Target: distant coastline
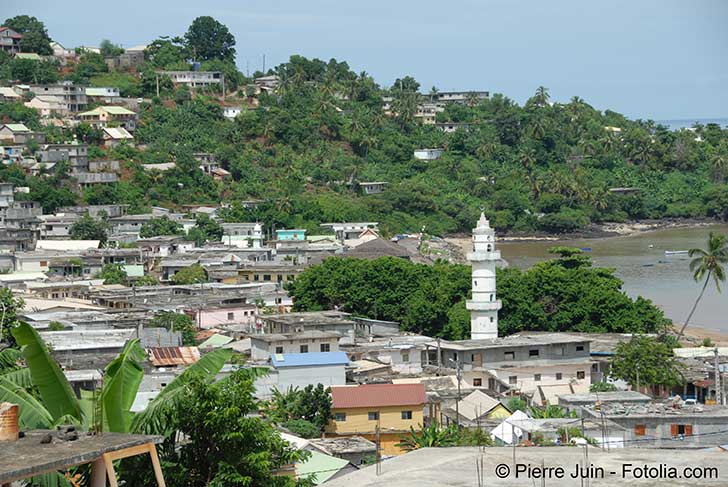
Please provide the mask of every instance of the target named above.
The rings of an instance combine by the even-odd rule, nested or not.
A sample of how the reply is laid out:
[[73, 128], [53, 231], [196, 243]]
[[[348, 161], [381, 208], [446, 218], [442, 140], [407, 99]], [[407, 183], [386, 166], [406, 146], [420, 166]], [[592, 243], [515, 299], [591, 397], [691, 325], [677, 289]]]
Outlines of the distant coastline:
[[702, 125], [706, 125], [713, 122], [723, 128], [728, 126], [728, 117], [724, 117], [722, 118], [695, 118], [679, 119], [659, 120], [655, 120], [656, 124], [668, 126], [671, 130], [678, 130], [684, 128], [689, 128], [698, 123]]

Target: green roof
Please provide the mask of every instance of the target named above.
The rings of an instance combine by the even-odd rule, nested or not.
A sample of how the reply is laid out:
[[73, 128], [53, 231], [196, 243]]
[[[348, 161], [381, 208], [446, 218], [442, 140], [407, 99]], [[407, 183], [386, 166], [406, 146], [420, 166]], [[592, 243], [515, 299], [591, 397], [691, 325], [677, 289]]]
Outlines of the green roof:
[[216, 334], [211, 336], [200, 344], [199, 343], [198, 348], [207, 348], [209, 347], [214, 348], [218, 348], [231, 342], [234, 338], [223, 335]]
[[14, 124], [10, 123], [12, 124], [5, 124], [5, 126], [14, 132], [30, 132], [29, 128], [23, 124]]
[[99, 115], [101, 114], [101, 110], [97, 107], [92, 110], [84, 112], [78, 114], [79, 117], [84, 116], [88, 116]]
[[104, 107], [100, 107], [100, 108], [109, 113], [115, 115], [135, 115], [136, 113], [130, 110], [123, 107], [117, 106], [102, 106]]
[[144, 277], [144, 265], [133, 265], [127, 264], [122, 266], [128, 277]]
[[308, 459], [301, 463], [296, 463], [296, 472], [299, 478], [307, 477], [309, 474], [313, 474], [312, 478], [315, 485], [320, 485], [328, 480], [349, 463], [349, 461], [314, 451], [312, 451]]
[[107, 96], [108, 93], [106, 88], [101, 88], [87, 87], [85, 90], [87, 96]]
[[36, 53], [16, 53], [15, 56], [16, 59], [24, 59], [40, 61], [42, 58]]

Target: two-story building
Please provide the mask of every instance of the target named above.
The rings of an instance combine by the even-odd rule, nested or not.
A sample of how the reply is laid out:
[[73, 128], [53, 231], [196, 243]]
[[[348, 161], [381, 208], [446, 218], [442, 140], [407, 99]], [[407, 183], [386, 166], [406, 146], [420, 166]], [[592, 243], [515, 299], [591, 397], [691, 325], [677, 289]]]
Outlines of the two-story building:
[[88, 104], [84, 87], [75, 85], [69, 81], [65, 81], [58, 84], [50, 85], [31, 85], [29, 91], [33, 92], [36, 96], [41, 96], [46, 100], [53, 100], [60, 108], [61, 114], [67, 115], [85, 110]]
[[[488, 388], [497, 390], [496, 378], [508, 384], [514, 390], [529, 394], [533, 394], [539, 386], [570, 385], [575, 393], [588, 392], [591, 381], [591, 372], [590, 343], [588, 339], [563, 333], [546, 333], [535, 336], [525, 336], [515, 335], [490, 339], [451, 341], [441, 341], [439, 345], [439, 361], [432, 362], [448, 368], [462, 367], [464, 379], [476, 387], [485, 386], [484, 381], [492, 381]], [[430, 352], [438, 349], [437, 342], [431, 342], [427, 347]]]
[[339, 341], [341, 337], [339, 333], [315, 330], [303, 331], [304, 332], [281, 334], [277, 333], [269, 334], [256, 334], [250, 336], [251, 350], [251, 359], [255, 361], [267, 361], [272, 355], [279, 354], [305, 353], [320, 352], [334, 352], [339, 351]]
[[409, 432], [411, 427], [418, 429], [424, 425], [423, 413], [427, 400], [424, 384], [365, 384], [356, 386], [331, 387], [333, 420], [326, 427], [326, 436], [361, 436], [371, 441], [375, 441], [379, 437], [382, 452], [386, 455], [397, 455], [404, 452], [397, 444], [401, 441], [400, 436]]
[[39, 160], [45, 163], [57, 163], [63, 161], [68, 161], [71, 173], [84, 172], [89, 172], [88, 151], [88, 145], [81, 143], [69, 143], [67, 144], [49, 144], [43, 145], [37, 155]]
[[96, 128], [102, 128], [106, 127], [110, 124], [123, 128], [131, 132], [136, 130], [137, 114], [129, 109], [119, 106], [99, 106], [89, 111], [83, 112], [78, 114], [78, 120], [85, 122]]
[[159, 71], [158, 74], [169, 77], [174, 84], [180, 84], [185, 85], [191, 88], [203, 87], [213, 85], [222, 84], [224, 75], [220, 72], [204, 71]]
[[9, 54], [13, 55], [21, 51], [20, 44], [23, 36], [16, 31], [8, 27], [0, 26], [0, 49]]

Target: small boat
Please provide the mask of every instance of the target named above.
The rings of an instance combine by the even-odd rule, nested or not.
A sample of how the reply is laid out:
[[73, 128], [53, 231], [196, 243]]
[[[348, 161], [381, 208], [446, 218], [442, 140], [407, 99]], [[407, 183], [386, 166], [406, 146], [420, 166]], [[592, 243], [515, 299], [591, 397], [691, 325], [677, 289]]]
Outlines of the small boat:
[[663, 253], [665, 253], [665, 255], [684, 255], [689, 253], [689, 251], [687, 250], [681, 250], [671, 251], [667, 250]]
[[586, 247], [584, 248], [580, 248], [580, 250], [584, 252], [588, 252], [592, 251], [592, 248], [590, 247]]
[[649, 244], [648, 247], [649, 248], [654, 248], [654, 245], [653, 244]]
[[642, 267], [651, 267], [655, 265], [656, 264], [650, 263], [646, 263], [648, 264], [642, 264]]

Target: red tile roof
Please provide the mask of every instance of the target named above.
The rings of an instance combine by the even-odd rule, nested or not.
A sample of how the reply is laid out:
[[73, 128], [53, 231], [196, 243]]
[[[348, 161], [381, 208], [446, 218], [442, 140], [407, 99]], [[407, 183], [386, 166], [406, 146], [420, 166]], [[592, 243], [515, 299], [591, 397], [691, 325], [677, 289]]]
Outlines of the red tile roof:
[[332, 408], [354, 408], [417, 405], [426, 404], [425, 388], [423, 384], [367, 384], [354, 387], [332, 387]]

